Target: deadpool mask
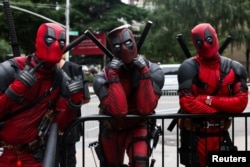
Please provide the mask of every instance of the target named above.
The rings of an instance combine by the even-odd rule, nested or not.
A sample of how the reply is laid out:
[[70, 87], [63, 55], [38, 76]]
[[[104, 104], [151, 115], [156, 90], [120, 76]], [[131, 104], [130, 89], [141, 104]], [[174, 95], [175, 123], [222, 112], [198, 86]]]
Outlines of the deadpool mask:
[[65, 29], [60, 26], [60, 25], [53, 23], [43, 23], [39, 28], [37, 32], [35, 47], [36, 49], [36, 57], [40, 60], [44, 60], [46, 63], [51, 64], [55, 64], [59, 62], [62, 57], [65, 46], [66, 36]]
[[114, 29], [108, 34], [108, 38], [111, 45], [111, 49], [115, 56], [120, 59], [126, 64], [129, 64], [133, 62], [133, 60], [137, 55], [137, 48], [135, 40], [133, 34], [129, 28], [128, 30], [128, 25], [124, 25]]
[[218, 53], [219, 45], [218, 38], [216, 32], [212, 26], [210, 24], [206, 23], [201, 23], [194, 27], [191, 31], [191, 38], [198, 54], [201, 59], [208, 60], [212, 60], [216, 59], [219, 55]]

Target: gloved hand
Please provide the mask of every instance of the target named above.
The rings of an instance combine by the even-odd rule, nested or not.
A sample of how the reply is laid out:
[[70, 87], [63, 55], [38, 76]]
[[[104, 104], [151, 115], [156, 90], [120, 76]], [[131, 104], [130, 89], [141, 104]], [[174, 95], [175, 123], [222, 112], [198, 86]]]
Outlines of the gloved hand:
[[80, 68], [77, 74], [75, 73], [71, 70], [71, 72], [69, 73], [71, 73], [73, 77], [68, 79], [67, 83], [66, 83], [68, 91], [69, 91], [69, 93], [71, 101], [72, 102], [75, 104], [81, 104], [84, 97], [83, 98], [84, 86], [83, 82], [84, 82], [81, 69]]
[[136, 56], [138, 57], [134, 58], [134, 61], [133, 61], [136, 66], [140, 68], [142, 68], [146, 66], [146, 62], [144, 60], [141, 56]]
[[110, 64], [110, 68], [117, 70], [120, 69], [121, 66], [125, 64], [119, 59], [115, 57], [114, 57], [111, 62]]
[[136, 66], [140, 74], [142, 74], [140, 78], [143, 79], [150, 78], [149, 69], [146, 64], [145, 60], [142, 58], [144, 57], [138, 56], [136, 58], [135, 57], [133, 62]]
[[31, 56], [30, 55], [27, 59], [24, 69], [17, 74], [15, 78], [17, 78], [12, 82], [14, 83], [10, 84], [9, 88], [13, 91], [18, 94], [23, 94], [26, 90], [34, 85], [37, 81], [37, 79], [35, 73], [44, 63], [44, 61], [40, 61], [38, 64], [37, 63], [33, 69], [30, 65], [31, 60]]
[[114, 57], [111, 62], [110, 64], [110, 68], [108, 72], [108, 83], [113, 83], [118, 82], [120, 81], [119, 76], [119, 70], [124, 64], [121, 60], [115, 57]]

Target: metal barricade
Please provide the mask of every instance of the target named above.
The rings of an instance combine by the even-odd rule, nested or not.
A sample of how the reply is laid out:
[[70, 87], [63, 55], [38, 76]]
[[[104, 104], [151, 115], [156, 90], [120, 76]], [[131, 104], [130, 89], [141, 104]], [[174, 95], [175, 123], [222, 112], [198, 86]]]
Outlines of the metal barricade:
[[[205, 114], [201, 115], [197, 114], [157, 114], [146, 116], [130, 115], [123, 119], [153, 119], [157, 120], [157, 124], [160, 124], [163, 130], [160, 137], [160, 141], [158, 145], [156, 150], [154, 150], [152, 155], [156, 162], [155, 167], [176, 166], [183, 166], [180, 164], [179, 151], [180, 146], [179, 139], [180, 141], [179, 132], [179, 128], [175, 127], [171, 133], [166, 129], [172, 119], [176, 119], [185, 118], [195, 119], [219, 117], [232, 117], [232, 124], [229, 130], [231, 138], [233, 142], [238, 148], [238, 150], [246, 151], [250, 150], [249, 146], [248, 135], [248, 119], [250, 116], [250, 112], [245, 112], [240, 114]], [[61, 167], [66, 167], [67, 158], [66, 160], [67, 152], [66, 142], [67, 140], [71, 129], [79, 124], [83, 124], [84, 130], [82, 134], [82, 138], [81, 142], [82, 148], [79, 150], [82, 152], [77, 154], [81, 156], [77, 166], [77, 167], [84, 166], [99, 166], [99, 162], [92, 162], [92, 164], [89, 163], [92, 155], [90, 149], [88, 148], [88, 144], [98, 139], [98, 130], [92, 139], [87, 138], [86, 131], [90, 128], [94, 127], [88, 127], [88, 122], [95, 122], [98, 124], [99, 121], [105, 120], [109, 120], [113, 119], [112, 117], [103, 115], [93, 114], [91, 115], [86, 115], [74, 121], [64, 134], [63, 138], [64, 144], [61, 146], [63, 147]], [[80, 161], [82, 162], [80, 165]]]

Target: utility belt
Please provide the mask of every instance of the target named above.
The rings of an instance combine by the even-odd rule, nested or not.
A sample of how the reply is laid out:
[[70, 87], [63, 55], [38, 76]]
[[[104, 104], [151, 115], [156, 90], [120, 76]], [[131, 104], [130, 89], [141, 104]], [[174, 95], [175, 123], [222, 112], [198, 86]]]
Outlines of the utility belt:
[[0, 147], [4, 148], [5, 149], [14, 150], [12, 151], [20, 152], [25, 151], [23, 152], [31, 153], [35, 150], [41, 146], [41, 142], [37, 139], [36, 139], [31, 142], [24, 144], [10, 144], [4, 141], [0, 141]]
[[202, 120], [192, 119], [194, 120], [187, 118], [183, 118], [178, 120], [178, 125], [180, 129], [183, 129], [194, 132], [198, 132], [203, 130], [216, 128], [222, 130], [228, 130], [231, 124], [231, 120], [230, 118], [226, 118], [219, 120]]

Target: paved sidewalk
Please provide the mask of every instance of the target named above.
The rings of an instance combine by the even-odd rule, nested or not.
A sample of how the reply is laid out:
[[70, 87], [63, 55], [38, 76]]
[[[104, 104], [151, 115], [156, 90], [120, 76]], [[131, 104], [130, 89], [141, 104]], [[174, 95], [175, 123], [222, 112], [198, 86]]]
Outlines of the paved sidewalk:
[[[177, 167], [177, 152], [175, 136], [167, 135], [166, 135], [164, 139], [165, 146], [164, 147], [164, 165], [170, 167]], [[89, 143], [96, 141], [96, 138], [86, 138], [85, 141], [85, 167], [99, 167], [99, 161], [96, 156], [94, 149], [93, 150], [93, 155], [92, 154], [91, 150], [92, 149], [88, 148]], [[153, 157], [156, 161], [154, 167], [163, 167], [162, 164], [162, 144], [161, 140], [160, 140], [156, 148], [153, 152], [152, 159]], [[81, 141], [77, 143], [77, 155], [76, 153], [77, 159], [77, 166], [75, 167], [81, 167], [83, 166], [82, 161], [82, 155], [83, 157], [82, 148], [82, 139]], [[235, 137], [235, 144], [238, 148], [239, 152], [241, 149], [241, 151], [245, 150], [245, 140], [244, 136], [239, 136]], [[125, 163], [127, 163], [128, 162], [126, 156], [125, 159]], [[179, 164], [179, 167], [184, 167], [183, 165]], [[248, 146], [248, 150], [250, 150], [250, 146]], [[95, 159], [95, 161], [93, 157], [94, 154]]]
[[[165, 138], [165, 142], [169, 144], [165, 144], [164, 149], [165, 150], [164, 154], [164, 161], [165, 166], [174, 167], [176, 167], [177, 166], [176, 161], [177, 157], [176, 152], [176, 146], [172, 140], [170, 139], [166, 139]], [[93, 148], [93, 152], [95, 159], [94, 161], [94, 159], [90, 148], [88, 148], [89, 143], [90, 143], [97, 140], [94, 138], [86, 138], [85, 141], [85, 167], [99, 167], [99, 162], [95, 154], [94, 150]], [[163, 167], [162, 164], [162, 151], [161, 142], [160, 140], [156, 148], [153, 152], [152, 159], [153, 157], [156, 161], [154, 167]], [[81, 141], [77, 143], [77, 167], [81, 167], [83, 166], [82, 161], [82, 155], [83, 157], [82, 150], [82, 139]], [[128, 162], [126, 156], [125, 159], [125, 163], [127, 163]], [[181, 164], [180, 167], [183, 167]], [[166, 140], [170, 140], [168, 141], [167, 142]]]

